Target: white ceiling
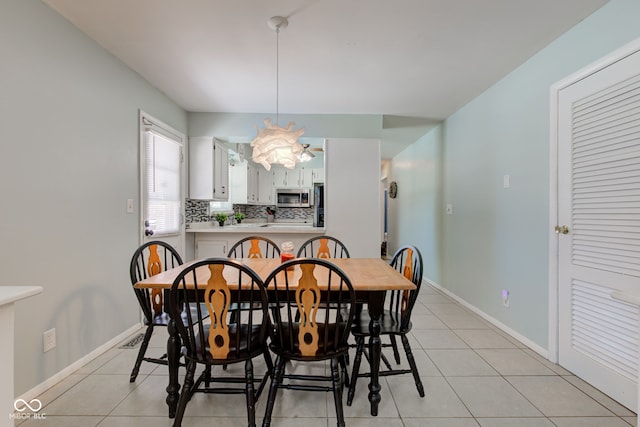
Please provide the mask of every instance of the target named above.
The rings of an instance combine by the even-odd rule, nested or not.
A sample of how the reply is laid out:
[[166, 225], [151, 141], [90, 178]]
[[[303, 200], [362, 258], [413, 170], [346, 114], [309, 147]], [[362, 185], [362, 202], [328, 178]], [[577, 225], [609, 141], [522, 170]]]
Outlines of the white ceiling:
[[[266, 24], [273, 15], [287, 16], [290, 24], [280, 32], [279, 113], [313, 114], [382, 114], [395, 130], [388, 135], [394, 144], [383, 151], [383, 157], [390, 157], [424, 133], [425, 129], [450, 115], [570, 28], [603, 5], [608, 0], [177, 0], [42, 0], [189, 112], [274, 113], [276, 106], [276, 34]], [[409, 129], [405, 134], [397, 129]]]

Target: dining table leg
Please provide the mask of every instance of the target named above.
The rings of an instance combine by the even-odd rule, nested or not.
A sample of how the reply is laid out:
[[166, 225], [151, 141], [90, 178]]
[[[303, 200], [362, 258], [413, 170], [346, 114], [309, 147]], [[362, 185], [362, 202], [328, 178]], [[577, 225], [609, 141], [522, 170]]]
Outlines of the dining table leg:
[[176, 411], [179, 398], [179, 393], [180, 385], [178, 381], [178, 375], [181, 343], [177, 331], [175, 321], [172, 317], [168, 324], [168, 329], [169, 337], [167, 343], [167, 359], [169, 378], [169, 384], [166, 389], [167, 393], [166, 402], [169, 408], [169, 418], [175, 418]]
[[378, 406], [381, 399], [380, 393], [381, 387], [379, 381], [379, 370], [381, 355], [380, 320], [383, 310], [385, 292], [369, 292], [368, 305], [368, 310], [370, 317], [369, 331], [370, 333], [369, 347], [370, 361], [370, 368], [371, 374], [369, 386], [369, 393], [368, 397], [371, 407], [371, 416], [378, 416]]

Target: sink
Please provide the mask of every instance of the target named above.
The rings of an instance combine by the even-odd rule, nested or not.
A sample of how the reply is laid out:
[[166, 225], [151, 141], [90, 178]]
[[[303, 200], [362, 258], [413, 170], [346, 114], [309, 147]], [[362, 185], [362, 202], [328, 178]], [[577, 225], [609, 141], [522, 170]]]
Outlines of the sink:
[[247, 223], [235, 224], [226, 226], [226, 227], [241, 228], [304, 228], [309, 227], [309, 228], [313, 227], [313, 223], [296, 223], [294, 222], [290, 223], [281, 222], [277, 223]]
[[313, 226], [312, 223], [267, 223], [269, 224], [264, 224], [260, 226], [262, 227], [275, 228], [304, 228], [308, 227], [310, 228]]

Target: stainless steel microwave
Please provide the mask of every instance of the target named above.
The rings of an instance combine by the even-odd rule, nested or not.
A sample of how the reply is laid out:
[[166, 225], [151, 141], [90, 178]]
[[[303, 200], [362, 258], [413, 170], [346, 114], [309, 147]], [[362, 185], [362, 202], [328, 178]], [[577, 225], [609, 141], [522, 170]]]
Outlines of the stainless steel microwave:
[[310, 207], [310, 190], [306, 188], [286, 188], [282, 189], [276, 189], [276, 207], [280, 208], [295, 207]]

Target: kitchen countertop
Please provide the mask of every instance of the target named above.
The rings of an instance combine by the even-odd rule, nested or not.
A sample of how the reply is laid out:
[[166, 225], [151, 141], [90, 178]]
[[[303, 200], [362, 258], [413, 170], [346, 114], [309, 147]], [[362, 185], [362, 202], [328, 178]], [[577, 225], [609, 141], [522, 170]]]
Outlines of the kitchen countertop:
[[325, 228], [321, 227], [313, 227], [313, 224], [309, 222], [279, 222], [277, 221], [268, 223], [264, 222], [243, 222], [239, 224], [220, 226], [211, 222], [206, 222], [190, 223], [186, 229], [186, 233], [241, 233], [262, 234], [285, 233], [312, 234], [325, 234]]
[[19, 300], [41, 293], [43, 289], [41, 286], [0, 286], [0, 306], [13, 303]]

